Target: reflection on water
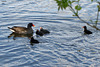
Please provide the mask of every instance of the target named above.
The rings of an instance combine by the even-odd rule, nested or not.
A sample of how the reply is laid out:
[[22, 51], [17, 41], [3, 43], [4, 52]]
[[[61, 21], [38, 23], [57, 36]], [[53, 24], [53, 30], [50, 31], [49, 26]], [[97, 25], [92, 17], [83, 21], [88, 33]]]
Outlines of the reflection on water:
[[2, 5], [6, 5], [7, 0], [6, 2], [6, 0], [1, 0], [2, 4]]
[[13, 37], [13, 41], [14, 39], [15, 41], [16, 37], [26, 37], [30, 38], [34, 35], [32, 34], [19, 34], [12, 32], [14, 33], [11, 33], [8, 37], [8, 38]]

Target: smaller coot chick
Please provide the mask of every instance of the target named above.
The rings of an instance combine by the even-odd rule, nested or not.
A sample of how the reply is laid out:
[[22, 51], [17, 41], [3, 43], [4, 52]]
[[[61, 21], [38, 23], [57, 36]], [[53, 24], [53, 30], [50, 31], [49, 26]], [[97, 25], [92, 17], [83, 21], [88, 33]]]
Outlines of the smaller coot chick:
[[49, 34], [50, 32], [48, 30], [44, 29], [41, 27], [40, 26], [40, 31], [44, 34]]
[[83, 26], [84, 30], [84, 33], [87, 34], [92, 34], [92, 32], [86, 29], [88, 28], [85, 26]]
[[42, 32], [37, 29], [36, 32], [37, 35], [43, 36], [43, 32]]
[[35, 39], [34, 38], [33, 36], [30, 41], [30, 43], [39, 43], [39, 41]]

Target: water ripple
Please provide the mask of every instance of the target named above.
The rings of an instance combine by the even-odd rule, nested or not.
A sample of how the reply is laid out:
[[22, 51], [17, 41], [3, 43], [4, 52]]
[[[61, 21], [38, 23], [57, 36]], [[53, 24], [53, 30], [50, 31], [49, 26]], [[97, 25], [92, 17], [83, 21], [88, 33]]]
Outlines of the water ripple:
[[[10, 1], [6, 1], [4, 4], [0, 3], [0, 15], [1, 13], [0, 20], [0, 62], [1, 60], [0, 65], [2, 67], [21, 67], [25, 66], [30, 67], [70, 67], [81, 67], [79, 66], [86, 67], [99, 67], [100, 65], [100, 47], [100, 42], [99, 40], [100, 32], [95, 30], [90, 27], [87, 28], [94, 32], [90, 35], [83, 35], [82, 26], [87, 24], [85, 24], [83, 23], [76, 19], [78, 18], [74, 17], [70, 17], [71, 13], [68, 11], [61, 11], [57, 12], [57, 6], [54, 0], [49, 0], [45, 1], [39, 0], [8, 0]], [[41, 27], [42, 27], [49, 30], [50, 32], [50, 34], [45, 35], [41, 37], [36, 37], [36, 35], [35, 33], [33, 34], [34, 38], [38, 40], [41, 43], [32, 45], [30, 43], [30, 39], [27, 37], [13, 37], [8, 38], [8, 37], [12, 32], [6, 27], [20, 26], [27, 27], [28, 22], [29, 23], [33, 23], [36, 27], [33, 28], [34, 32]], [[88, 0], [85, 0], [81, 2], [86, 2], [81, 5], [92, 8], [89, 6], [91, 5], [85, 4], [87, 1]]]

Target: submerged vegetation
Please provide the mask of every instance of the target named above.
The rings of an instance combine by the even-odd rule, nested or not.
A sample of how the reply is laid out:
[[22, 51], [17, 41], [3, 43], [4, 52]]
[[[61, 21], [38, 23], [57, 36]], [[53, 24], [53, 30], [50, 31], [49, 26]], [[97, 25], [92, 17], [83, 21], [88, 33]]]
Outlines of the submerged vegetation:
[[[100, 8], [100, 1], [95, 0], [91, 0], [91, 2], [95, 2], [98, 3], [97, 7], [95, 8], [99, 9], [97, 11], [97, 16], [94, 22], [91, 18], [90, 21], [92, 23], [89, 23], [83, 19], [79, 16], [79, 12], [82, 8], [80, 1], [81, 0], [55, 0], [58, 6], [58, 10], [62, 9], [61, 10], [68, 8], [70, 9], [70, 12], [71, 10], [74, 15], [72, 16], [75, 16], [81, 20], [81, 21], [94, 28], [97, 30], [100, 30], [100, 28], [97, 27], [99, 18]], [[76, 4], [77, 5], [73, 6], [74, 2]]]

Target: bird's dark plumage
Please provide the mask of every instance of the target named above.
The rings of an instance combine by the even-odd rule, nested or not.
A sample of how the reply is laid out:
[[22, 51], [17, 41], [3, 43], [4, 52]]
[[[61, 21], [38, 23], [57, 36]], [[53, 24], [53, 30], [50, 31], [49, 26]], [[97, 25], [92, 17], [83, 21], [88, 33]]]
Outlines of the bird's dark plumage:
[[33, 26], [34, 27], [36, 26], [31, 23], [30, 22], [27, 26], [27, 28], [25, 27], [16, 26], [12, 27], [13, 28], [8, 27], [12, 32], [20, 34], [32, 34], [33, 33], [33, 29], [31, 27]]
[[87, 34], [92, 34], [92, 32], [86, 29], [88, 28], [85, 26], [83, 26], [84, 30], [84, 33]]
[[43, 32], [42, 32], [37, 29], [36, 32], [37, 35], [43, 36]]
[[30, 41], [30, 43], [39, 43], [39, 41], [35, 39], [34, 38], [33, 36]]
[[44, 29], [41, 27], [40, 28], [40, 32], [42, 32], [44, 34], [49, 34], [50, 32], [48, 30]]

